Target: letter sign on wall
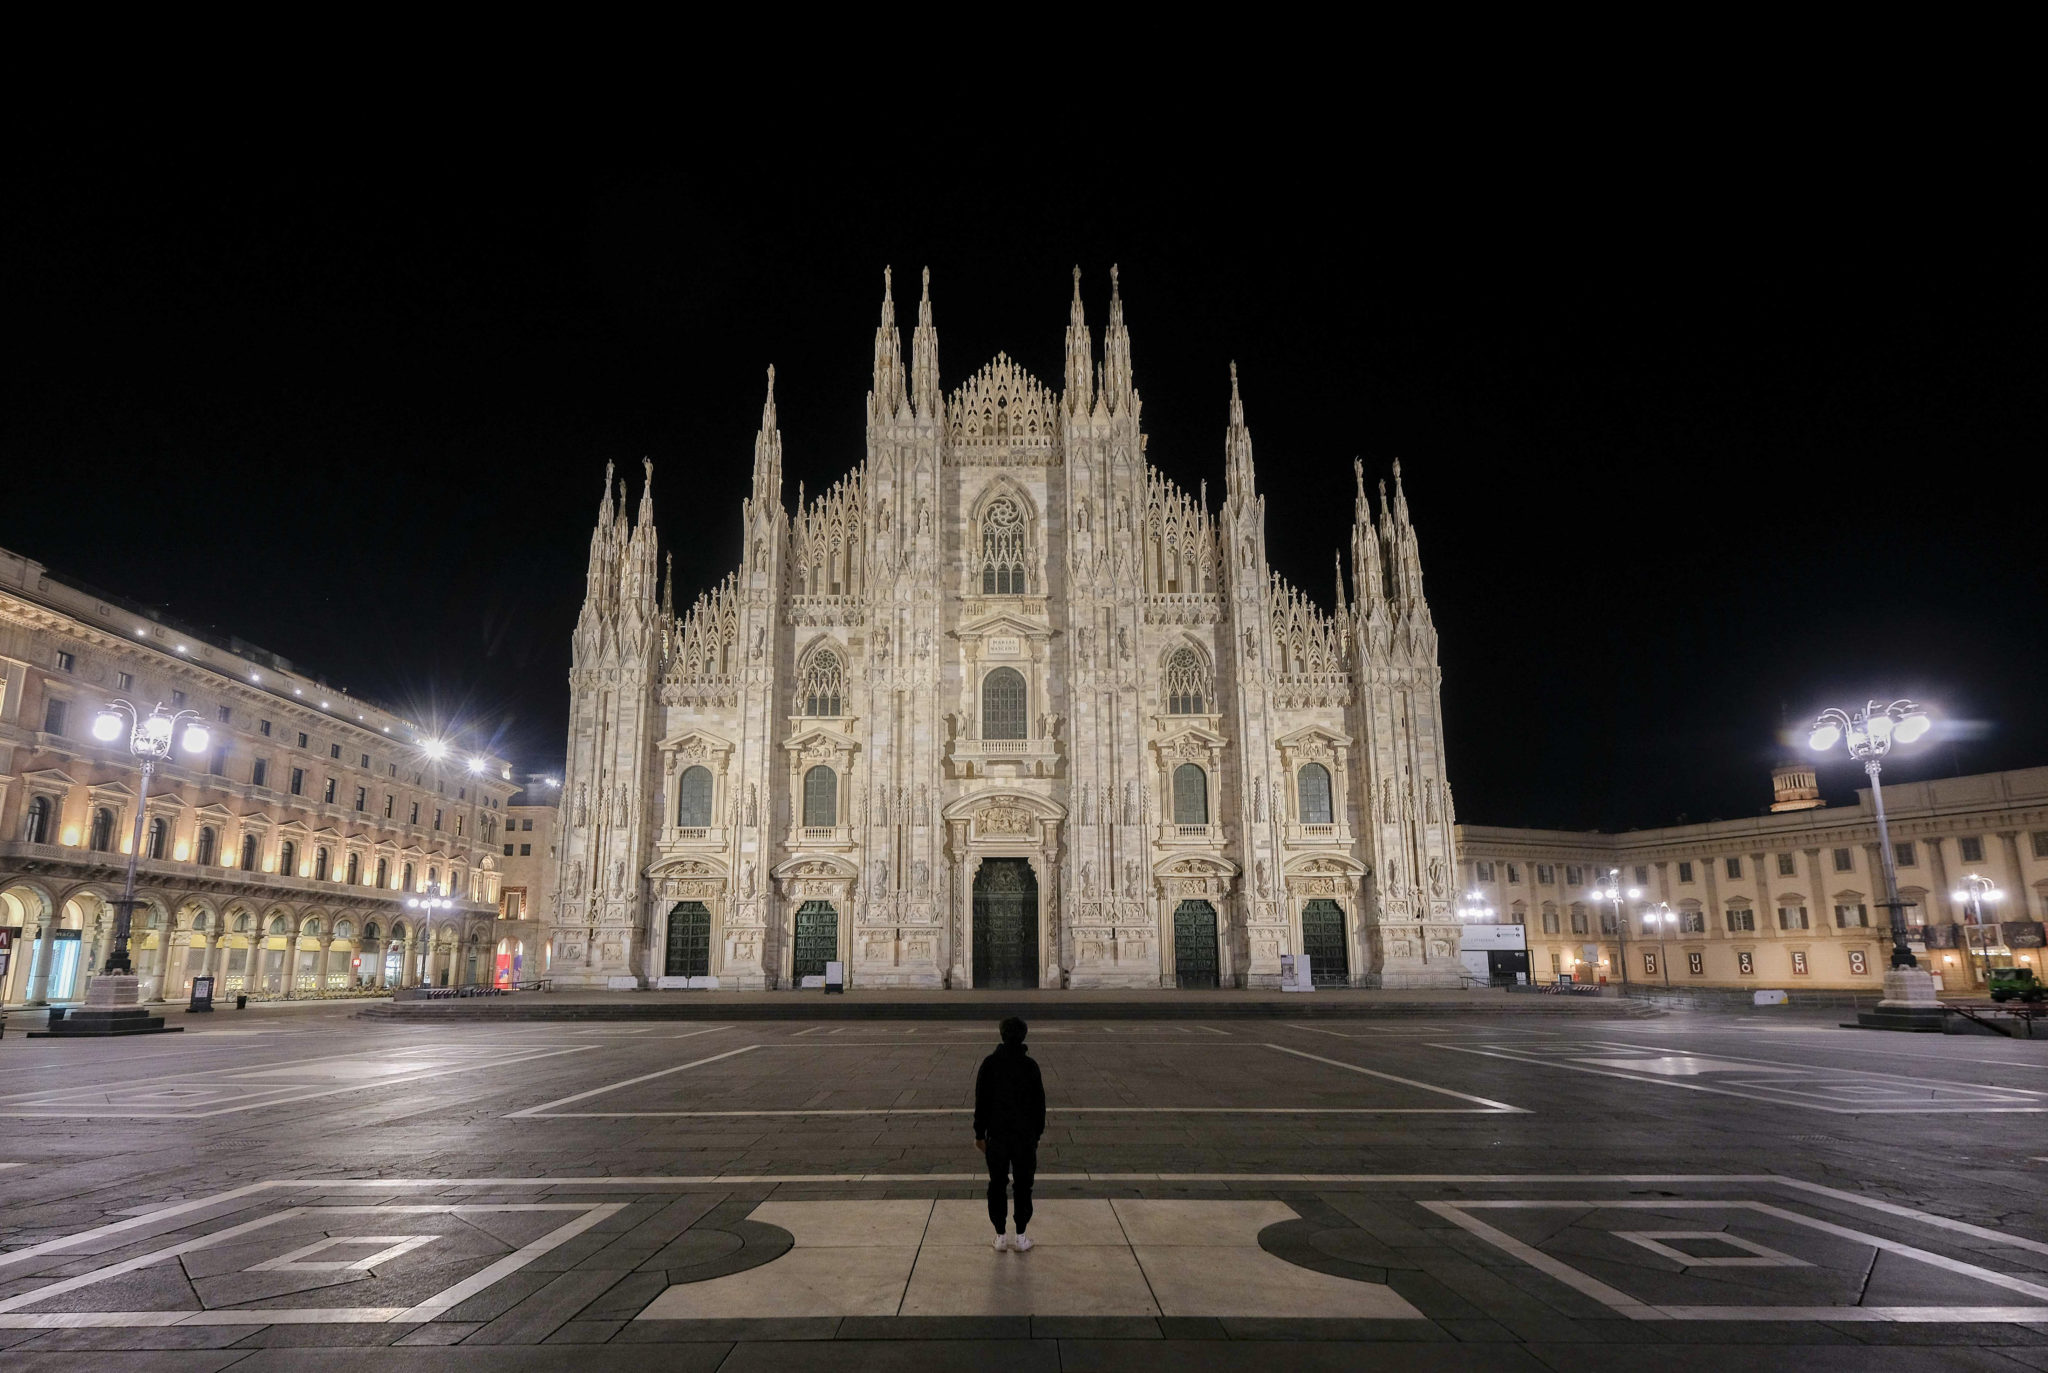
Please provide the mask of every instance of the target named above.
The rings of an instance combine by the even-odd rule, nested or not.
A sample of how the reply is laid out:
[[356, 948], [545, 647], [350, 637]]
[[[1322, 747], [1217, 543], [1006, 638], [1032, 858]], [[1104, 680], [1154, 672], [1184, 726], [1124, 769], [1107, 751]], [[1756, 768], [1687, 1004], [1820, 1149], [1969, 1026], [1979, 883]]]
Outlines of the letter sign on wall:
[[1849, 968], [1852, 975], [1862, 976], [1868, 974], [1867, 957], [1865, 951], [1857, 949], [1848, 951]]
[[1703, 952], [1690, 952], [1687, 954], [1690, 973], [1695, 976], [1700, 976], [1704, 974], [1703, 957]]
[[1805, 951], [1792, 951], [1791, 956], [1793, 974], [1802, 976], [1807, 975], [1808, 971], [1807, 955]]
[[1739, 973], [1744, 976], [1750, 976], [1754, 974], [1753, 953], [1749, 951], [1739, 951], [1737, 955]]

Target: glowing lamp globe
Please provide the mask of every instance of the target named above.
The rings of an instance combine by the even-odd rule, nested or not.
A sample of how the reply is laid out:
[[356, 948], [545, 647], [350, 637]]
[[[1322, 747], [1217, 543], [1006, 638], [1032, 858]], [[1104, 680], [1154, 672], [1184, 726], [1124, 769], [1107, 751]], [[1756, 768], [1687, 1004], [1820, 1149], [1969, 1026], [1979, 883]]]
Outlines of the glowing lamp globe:
[[123, 727], [122, 716], [111, 710], [104, 710], [95, 718], [92, 728], [92, 735], [103, 742], [111, 742], [119, 736]]
[[1910, 742], [1924, 734], [1931, 725], [1931, 721], [1925, 714], [1915, 713], [1904, 717], [1897, 722], [1892, 731], [1894, 739], [1901, 743]]
[[446, 757], [449, 747], [441, 740], [428, 740], [422, 746], [423, 751], [429, 759], [438, 761]]
[[182, 735], [181, 745], [185, 752], [195, 754], [202, 753], [208, 748], [210, 741], [210, 732], [202, 726], [194, 724], [187, 726]]
[[1816, 724], [1811, 731], [1808, 742], [1810, 747], [1817, 751], [1825, 751], [1834, 747], [1841, 737], [1841, 729], [1832, 722], [1823, 721]]

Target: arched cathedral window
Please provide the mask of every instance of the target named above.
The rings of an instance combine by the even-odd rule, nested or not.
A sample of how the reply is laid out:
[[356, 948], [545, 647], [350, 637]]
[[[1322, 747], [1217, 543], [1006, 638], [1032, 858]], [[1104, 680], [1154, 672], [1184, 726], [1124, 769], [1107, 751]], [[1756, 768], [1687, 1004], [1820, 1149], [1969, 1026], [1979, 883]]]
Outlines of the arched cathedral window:
[[1333, 823], [1332, 789], [1330, 774], [1322, 764], [1311, 762], [1303, 766], [1298, 773], [1298, 800], [1300, 823], [1325, 825]]
[[1206, 825], [1209, 819], [1208, 808], [1207, 779], [1205, 769], [1194, 763], [1184, 763], [1175, 768], [1173, 775], [1173, 801], [1174, 821], [1175, 825]]
[[1200, 656], [1192, 647], [1184, 646], [1173, 652], [1167, 663], [1165, 683], [1169, 715], [1205, 714], [1210, 695], [1208, 677]]
[[804, 669], [797, 693], [803, 705], [802, 715], [814, 717], [836, 717], [842, 714], [841, 708], [844, 682], [843, 664], [837, 653], [828, 648], [819, 650], [812, 655]]
[[982, 711], [982, 738], [987, 739], [1023, 739], [1027, 737], [1027, 691], [1024, 679], [1014, 668], [998, 667], [984, 677]]
[[710, 770], [699, 765], [690, 767], [682, 773], [679, 783], [679, 795], [678, 826], [685, 828], [708, 828], [711, 824], [713, 780]]
[[803, 781], [803, 824], [807, 827], [830, 827], [836, 825], [838, 779], [835, 770], [829, 766], [819, 765], [806, 770]]
[[1025, 563], [1025, 520], [1015, 500], [1004, 497], [991, 502], [983, 514], [981, 524], [982, 594], [987, 595], [1024, 594], [1027, 589]]

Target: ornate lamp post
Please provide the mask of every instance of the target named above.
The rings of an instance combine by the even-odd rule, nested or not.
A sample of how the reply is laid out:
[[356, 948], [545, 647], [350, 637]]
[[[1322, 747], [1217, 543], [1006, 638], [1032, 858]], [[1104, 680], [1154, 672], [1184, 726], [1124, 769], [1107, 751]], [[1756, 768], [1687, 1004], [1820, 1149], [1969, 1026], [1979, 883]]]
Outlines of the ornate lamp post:
[[1594, 902], [1606, 902], [1613, 905], [1620, 939], [1621, 978], [1625, 990], [1629, 981], [1627, 951], [1628, 917], [1623, 905], [1624, 896], [1631, 901], [1642, 896], [1641, 888], [1632, 887], [1624, 889], [1619, 886], [1620, 873], [1618, 868], [1609, 870], [1605, 883], [1596, 882], [1591, 893]]
[[1466, 902], [1455, 910], [1462, 922], [1470, 923], [1492, 920], [1496, 913], [1496, 909], [1483, 903], [1483, 893], [1475, 890], [1466, 895]]
[[[1963, 887], [1953, 894], [1958, 902], [1967, 902], [1971, 911], [1971, 929], [1980, 929], [1984, 923], [1984, 905], [1999, 902], [2003, 894], [1991, 879], [1972, 873], [1962, 879]], [[1988, 987], [1990, 967], [1988, 948], [1979, 937], [1978, 947], [1983, 959], [1983, 980]]]
[[138, 981], [131, 968], [129, 944], [139, 858], [142, 850], [147, 800], [154, 770], [172, 755], [174, 737], [187, 753], [203, 753], [211, 743], [209, 733], [192, 710], [167, 711], [160, 702], [145, 718], [130, 701], [116, 699], [97, 715], [91, 733], [102, 743], [113, 744], [126, 730], [129, 750], [138, 763], [140, 777], [122, 897], [115, 901], [115, 919], [106, 958], [88, 993], [86, 1005], [60, 1020], [53, 1018], [48, 1033], [57, 1037], [121, 1035], [164, 1032], [164, 1017], [147, 1015], [138, 1004]]
[[117, 698], [99, 713], [91, 729], [95, 738], [110, 744], [126, 729], [129, 733], [128, 746], [139, 764], [140, 781], [123, 894], [117, 902], [114, 929], [101, 976], [126, 976], [133, 980], [128, 947], [134, 904], [138, 860], [142, 849], [147, 798], [154, 769], [172, 754], [172, 740], [183, 724], [182, 748], [188, 753], [204, 753], [211, 739], [195, 711], [183, 710], [168, 714], [160, 702], [148, 717], [141, 717], [135, 704]]
[[1885, 980], [1885, 995], [1876, 1011], [1859, 1013], [1859, 1022], [1872, 1027], [1913, 1028], [1915, 1023], [1936, 1024], [1943, 1018], [1930, 975], [1923, 971], [1908, 946], [1902, 902], [1898, 893], [1895, 855], [1889, 836], [1880, 778], [1882, 761], [1895, 743], [1909, 743], [1924, 734], [1932, 723], [1921, 705], [1902, 698], [1884, 706], [1872, 700], [1853, 714], [1829, 707], [1816, 718], [1809, 735], [1809, 746], [1820, 753], [1844, 743], [1851, 757], [1861, 761], [1871, 784], [1886, 897], [1882, 905], [1888, 910], [1893, 947]]
[[1918, 967], [1917, 960], [1908, 948], [1902, 901], [1898, 897], [1896, 866], [1882, 797], [1881, 766], [1893, 743], [1908, 743], [1924, 734], [1931, 723], [1923, 708], [1903, 698], [1884, 707], [1873, 701], [1852, 715], [1831, 707], [1820, 714], [1810, 731], [1809, 746], [1818, 751], [1826, 751], [1843, 741], [1851, 757], [1862, 762], [1871, 784], [1886, 894], [1885, 906], [1889, 912], [1893, 947], [1890, 961], [1893, 969]]

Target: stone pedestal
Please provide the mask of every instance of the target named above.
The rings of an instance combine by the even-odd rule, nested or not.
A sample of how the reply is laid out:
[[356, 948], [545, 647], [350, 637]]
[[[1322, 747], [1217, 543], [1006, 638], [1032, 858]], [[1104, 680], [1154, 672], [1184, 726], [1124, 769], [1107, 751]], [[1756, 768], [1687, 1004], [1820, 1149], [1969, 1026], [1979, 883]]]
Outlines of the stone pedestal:
[[1884, 994], [1879, 1007], [1914, 1007], [1919, 1008], [1938, 1007], [1940, 1003], [1935, 993], [1932, 975], [1921, 968], [1892, 968], [1883, 976]]
[[1935, 994], [1932, 975], [1924, 970], [1916, 968], [1892, 968], [1884, 976], [1884, 997], [1875, 1009], [1858, 1012], [1856, 1027], [1900, 1031], [1940, 1033], [1944, 1028], [1946, 1013]]
[[182, 1032], [182, 1027], [166, 1027], [164, 1016], [148, 1014], [139, 1004], [140, 980], [132, 974], [103, 975], [95, 977], [88, 990], [86, 1003], [59, 1018], [54, 1009], [47, 1030], [29, 1032], [29, 1037], [72, 1038], [125, 1036], [129, 1035]]

